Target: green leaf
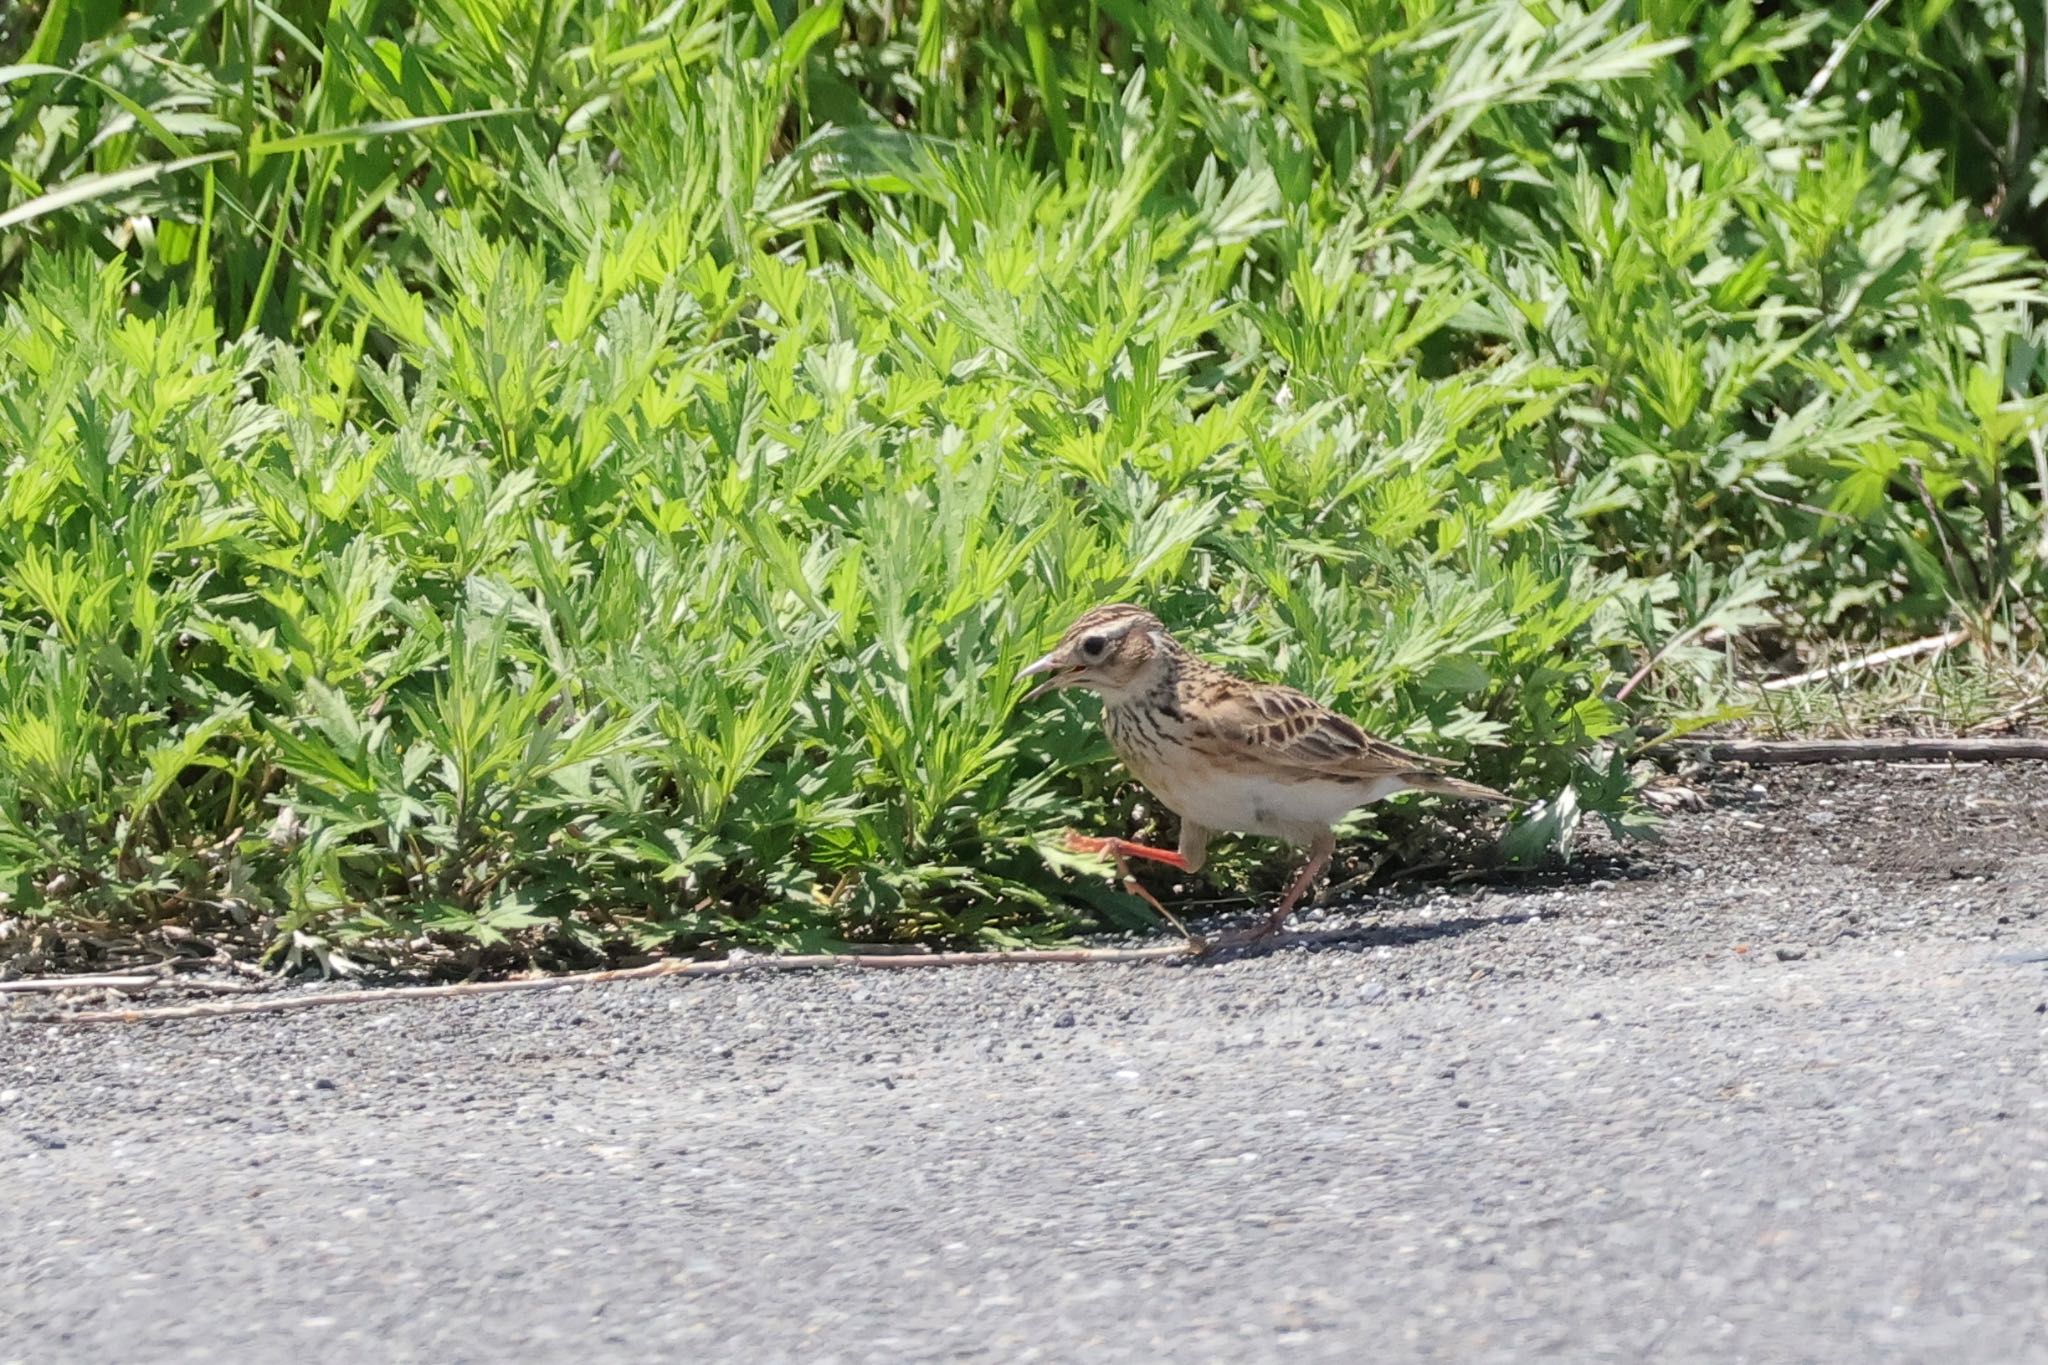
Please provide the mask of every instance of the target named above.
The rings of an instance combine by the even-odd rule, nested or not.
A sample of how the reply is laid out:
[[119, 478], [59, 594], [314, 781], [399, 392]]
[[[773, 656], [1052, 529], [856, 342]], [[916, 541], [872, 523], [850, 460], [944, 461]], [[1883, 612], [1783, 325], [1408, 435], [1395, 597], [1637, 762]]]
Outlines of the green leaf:
[[252, 162], [275, 156], [344, 145], [354, 145], [381, 138], [441, 127], [524, 114], [532, 111], [519, 108], [493, 108], [374, 121], [320, 130], [274, 139], [258, 138], [250, 144], [247, 153]]
[[39, 220], [71, 207], [122, 193], [150, 183], [162, 177], [195, 167], [228, 159], [236, 154], [229, 152], [210, 152], [159, 162], [145, 163], [116, 171], [88, 174], [71, 179], [0, 214], [0, 230], [6, 230]]

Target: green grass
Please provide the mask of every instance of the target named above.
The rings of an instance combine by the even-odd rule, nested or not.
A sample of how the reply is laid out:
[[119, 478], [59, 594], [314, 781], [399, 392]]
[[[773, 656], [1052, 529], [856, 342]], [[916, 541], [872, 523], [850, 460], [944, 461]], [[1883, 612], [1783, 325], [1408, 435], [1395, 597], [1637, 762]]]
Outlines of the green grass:
[[[1507, 838], [1515, 857], [1566, 843], [1583, 816], [1635, 823], [1629, 756], [1639, 726], [1701, 724], [1725, 657], [1704, 640], [1761, 626], [1855, 646], [1965, 624], [1994, 650], [2038, 648], [2048, 577], [2044, 273], [2009, 206], [2030, 199], [2041, 34], [1990, 4], [1901, 3], [1871, 14], [1687, 0], [1582, 7], [1491, 0], [926, 6], [180, 0], [139, 15], [94, 0], [53, 0], [0, 18], [0, 352], [0, 916], [90, 937], [232, 926], [283, 952], [404, 954], [451, 942], [577, 958], [711, 940], [797, 949], [892, 937], [1011, 945], [1144, 916], [1048, 846], [1062, 825], [1125, 830], [1134, 801], [1083, 706], [1018, 707], [1012, 674], [1087, 605], [1140, 598], [1208, 653], [1289, 682], [1544, 805]], [[1395, 842], [1422, 816], [1396, 803], [1359, 830]], [[1241, 885], [1270, 849], [1241, 845], [1212, 876]]]

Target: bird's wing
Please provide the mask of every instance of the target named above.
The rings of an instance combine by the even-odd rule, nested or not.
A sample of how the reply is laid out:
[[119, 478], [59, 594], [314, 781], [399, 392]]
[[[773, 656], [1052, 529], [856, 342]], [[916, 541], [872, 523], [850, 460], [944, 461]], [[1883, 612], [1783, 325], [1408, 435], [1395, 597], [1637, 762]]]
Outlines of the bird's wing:
[[1203, 717], [1196, 739], [1206, 738], [1220, 748], [1280, 767], [1341, 778], [1371, 779], [1395, 775], [1429, 773], [1443, 766], [1444, 761], [1411, 752], [1368, 734], [1352, 721], [1300, 692], [1277, 686], [1256, 687], [1242, 686], [1217, 691], [1195, 712]]

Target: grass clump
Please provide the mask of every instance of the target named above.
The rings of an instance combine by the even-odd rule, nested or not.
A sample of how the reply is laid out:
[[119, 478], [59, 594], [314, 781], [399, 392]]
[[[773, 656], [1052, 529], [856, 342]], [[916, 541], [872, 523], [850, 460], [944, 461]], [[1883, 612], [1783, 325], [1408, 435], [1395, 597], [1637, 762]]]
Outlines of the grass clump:
[[1136, 909], [1048, 849], [1060, 826], [1122, 828], [1130, 805], [1089, 717], [1059, 705], [1017, 714], [1013, 673], [1085, 606], [1139, 597], [1194, 641], [1547, 804], [1510, 841], [1518, 853], [1566, 840], [1585, 813], [1626, 821], [1635, 724], [1693, 724], [1722, 655], [1704, 641], [1759, 625], [1868, 641], [1966, 623], [1988, 643], [2038, 638], [2044, 567], [2040, 263], [1971, 203], [1953, 115], [1842, 94], [1841, 74], [1918, 21], [1916, 8], [1847, 30], [1822, 9], [1761, 16], [1746, 5], [1324, 4], [728, 7], [722, 3], [249, 7], [192, 0], [135, 16], [81, 6], [15, 11], [3, 31], [0, 472], [0, 914], [100, 935], [237, 925], [284, 952], [515, 944], [579, 957], [715, 939], [801, 950], [859, 937], [1021, 944]]

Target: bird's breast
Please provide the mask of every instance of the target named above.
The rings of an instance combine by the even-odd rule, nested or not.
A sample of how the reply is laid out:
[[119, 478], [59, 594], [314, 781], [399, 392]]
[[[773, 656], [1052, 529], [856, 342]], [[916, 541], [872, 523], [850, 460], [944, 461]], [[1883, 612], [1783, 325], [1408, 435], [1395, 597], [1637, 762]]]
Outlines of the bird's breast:
[[1103, 719], [1105, 733], [1117, 755], [1138, 780], [1173, 809], [1180, 810], [1173, 800], [1173, 792], [1186, 786], [1193, 756], [1179, 716], [1149, 705], [1131, 704], [1104, 708]]

